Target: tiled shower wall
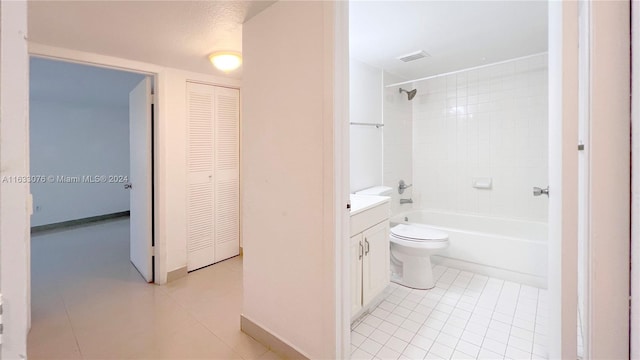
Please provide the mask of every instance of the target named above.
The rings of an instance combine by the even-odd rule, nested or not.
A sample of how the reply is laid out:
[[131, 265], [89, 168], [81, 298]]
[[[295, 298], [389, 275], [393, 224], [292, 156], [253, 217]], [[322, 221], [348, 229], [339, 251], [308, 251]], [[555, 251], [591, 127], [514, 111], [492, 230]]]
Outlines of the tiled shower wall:
[[[547, 79], [547, 55], [538, 56], [414, 83], [419, 92], [413, 100], [413, 196], [416, 208], [481, 215], [546, 221], [548, 199], [544, 196], [532, 197], [532, 186], [546, 187], [548, 182], [547, 157], [548, 152]], [[477, 189], [472, 186], [474, 178], [492, 178], [492, 189]], [[385, 147], [390, 142], [385, 130]]]
[[[400, 94], [397, 87], [385, 88], [383, 95], [384, 140], [383, 162], [383, 185], [394, 188], [391, 198], [391, 210], [393, 215], [411, 209], [411, 204], [399, 204], [400, 198], [411, 198], [413, 188], [407, 189], [402, 195], [398, 193], [398, 185], [400, 180], [404, 180], [408, 184], [412, 184], [412, 127], [413, 123], [412, 114], [412, 105], [405, 93]], [[383, 80], [385, 85], [405, 81], [384, 71]]]

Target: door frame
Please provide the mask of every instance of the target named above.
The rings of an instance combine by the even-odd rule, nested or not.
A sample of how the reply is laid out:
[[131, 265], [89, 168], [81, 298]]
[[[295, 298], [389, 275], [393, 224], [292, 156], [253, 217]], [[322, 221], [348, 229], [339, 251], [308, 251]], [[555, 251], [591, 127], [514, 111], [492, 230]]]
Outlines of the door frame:
[[[0, 183], [0, 257], [0, 288], [2, 292], [2, 323], [5, 324], [0, 347], [0, 358], [26, 358], [27, 341], [30, 319], [30, 265], [29, 261], [30, 245], [30, 204], [28, 184]], [[0, 105], [0, 158], [1, 172], [3, 176], [24, 176], [28, 170], [28, 95], [28, 85], [27, 22], [27, 3], [22, 1], [0, 3]]]
[[159, 169], [160, 157], [164, 155], [159, 145], [162, 140], [159, 123], [163, 120], [159, 97], [160, 92], [164, 90], [161, 85], [161, 68], [133, 61], [95, 54], [91, 54], [36, 44], [29, 44], [29, 58], [40, 58], [66, 62], [134, 73], [152, 77], [153, 107], [151, 130], [152, 151], [151, 149], [152, 204], [150, 204], [152, 213], [151, 226], [153, 250], [152, 257], [153, 265], [153, 282], [158, 285], [166, 282], [167, 273], [166, 254], [166, 243], [161, 241], [160, 216], [161, 212], [160, 203], [162, 205], [159, 179], [161, 174]]
[[551, 2], [549, 6], [548, 26], [549, 80], [549, 187], [550, 191], [549, 202], [548, 271], [547, 276], [549, 312], [548, 316], [547, 347], [549, 358], [575, 359], [577, 355], [577, 272], [578, 202], [578, 154], [577, 150], [578, 134], [578, 45], [579, 39], [578, 2]]
[[[558, 274], [559, 276], [549, 276], [549, 337], [553, 342], [548, 345], [550, 358], [576, 358], [577, 350], [576, 328], [577, 294], [577, 185], [577, 172], [578, 160], [575, 148], [578, 130], [578, 75], [577, 71], [578, 55], [577, 47], [563, 46], [568, 43], [578, 44], [578, 8], [575, 2], [549, 2], [549, 120], [556, 119], [555, 137], [549, 139], [549, 157], [554, 160], [549, 165], [549, 183], [552, 193], [549, 204], [549, 274]], [[349, 260], [349, 231], [348, 214], [344, 208], [349, 196], [349, 149], [348, 106], [349, 71], [348, 54], [349, 27], [348, 22], [348, 2], [344, 2], [334, 11], [335, 51], [332, 61], [335, 67], [334, 100], [335, 109], [334, 124], [334, 145], [336, 178], [334, 200], [337, 215], [336, 224], [336, 340], [337, 358], [350, 359], [350, 306], [348, 286], [350, 277]], [[551, 322], [554, 317], [558, 321]]]

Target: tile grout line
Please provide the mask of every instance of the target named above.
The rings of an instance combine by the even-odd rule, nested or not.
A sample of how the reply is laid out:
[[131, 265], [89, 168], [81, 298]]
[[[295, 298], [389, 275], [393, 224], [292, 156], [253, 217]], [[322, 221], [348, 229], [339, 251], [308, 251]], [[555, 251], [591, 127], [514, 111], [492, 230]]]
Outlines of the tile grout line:
[[[453, 346], [453, 352], [451, 356], [448, 357], [451, 358], [455, 352], [456, 347], [460, 340], [461, 334], [459, 338], [458, 336], [458, 341], [457, 341], [455, 346]], [[446, 321], [445, 322], [445, 326], [449, 319], [453, 316], [452, 312], [453, 312], [453, 309], [451, 313], [449, 313]], [[460, 299], [462, 296], [461, 294], [460, 297], [452, 307], [455, 309], [457, 305], [460, 301]], [[448, 289], [447, 290], [451, 289], [452, 286], [455, 281], [455, 279], [450, 285]], [[464, 289], [465, 290], [469, 289], [468, 288], [469, 284], [468, 283]], [[468, 318], [465, 323], [465, 329], [468, 322]], [[440, 329], [438, 336], [443, 333]], [[456, 278], [456, 279], [461, 275], [458, 275], [462, 272], [461, 270]], [[434, 339], [434, 344], [437, 340], [437, 337], [435, 341]], [[450, 334], [444, 333], [445, 335], [449, 335]], [[472, 275], [472, 280], [474, 276], [475, 278], [475, 273], [473, 277]], [[463, 331], [464, 333], [464, 328]]]
[[[438, 334], [429, 347], [430, 348], [426, 350], [427, 352], [425, 356], [425, 357], [428, 356], [434, 344], [436, 343], [437, 339], [442, 332], [439, 328], [438, 333]], [[437, 304], [436, 305], [432, 310], [429, 316], [433, 313], [444, 297], [444, 293], [439, 299]], [[425, 319], [421, 325], [421, 327], [424, 326], [429, 326], [425, 324], [428, 319], [429, 318]], [[445, 292], [448, 291], [451, 287], [451, 283], [450, 283]], [[438, 279], [435, 283], [436, 284], [444, 274], [446, 270]], [[417, 335], [417, 331], [416, 333], [412, 339]], [[450, 315], [447, 317], [447, 321], [448, 319], [451, 315], [449, 314]], [[434, 285], [434, 289], [436, 287], [438, 287]], [[450, 269], [452, 268], [448, 268], [446, 269]], [[459, 270], [458, 275], [460, 272]], [[446, 325], [446, 320], [445, 323]], [[411, 343], [410, 341], [409, 344]]]
[[[487, 281], [483, 284], [482, 291], [480, 291], [480, 297], [486, 288], [487, 283], [488, 283], [490, 278], [488, 277], [487, 276]], [[479, 297], [478, 300], [475, 301], [473, 309], [471, 312], [472, 316], [473, 314], [479, 301]], [[467, 330], [467, 326], [470, 321], [470, 317], [465, 324], [463, 331], [463, 333]], [[456, 344], [456, 349], [458, 345], [462, 340], [462, 335], [461, 335], [458, 340]], [[475, 356], [477, 360], [480, 350], [481, 346], [477, 346], [479, 347], [478, 354], [478, 355]], [[473, 275], [472, 279], [476, 277], [477, 273]], [[483, 339], [486, 334], [486, 330], [485, 329], [485, 334], [482, 335]], [[468, 284], [467, 287], [465, 290], [468, 289]], [[454, 347], [454, 351], [455, 353], [455, 349]]]
[[540, 292], [538, 288], [536, 291], [536, 301], [534, 322], [533, 337], [532, 344], [531, 355], [530, 359], [533, 359], [535, 342], [535, 337], [536, 331], [535, 331], [538, 326], [537, 318], [539, 309], [539, 304]]
[[[396, 351], [386, 346], [390, 339], [395, 338], [407, 343], [403, 350], [398, 352], [400, 357], [404, 356], [406, 349], [411, 345], [418, 348], [422, 351], [426, 351], [425, 358], [428, 356], [433, 347], [437, 342], [438, 337], [442, 334], [449, 336], [454, 336], [442, 330], [454, 316], [454, 312], [458, 309], [470, 313], [469, 318], [465, 319], [464, 326], [460, 326], [464, 332], [456, 337], [456, 341], [454, 346], [449, 346], [453, 351], [449, 358], [452, 359], [458, 346], [462, 341], [462, 336], [469, 326], [471, 318], [480, 307], [479, 303], [483, 295], [487, 296], [488, 285], [491, 279], [500, 281], [499, 291], [497, 288], [496, 291], [495, 300], [490, 308], [482, 308], [491, 313], [488, 317], [489, 321], [483, 335], [478, 334], [472, 331], [470, 332], [483, 337], [479, 346], [474, 343], [472, 345], [477, 346], [478, 350], [477, 359], [487, 337], [487, 333], [489, 330], [489, 324], [493, 321], [504, 323], [504, 321], [493, 317], [498, 314], [497, 309], [502, 297], [506, 295], [505, 288], [506, 284], [511, 283], [518, 286], [517, 292], [509, 297], [514, 298], [514, 308], [510, 318], [509, 329], [506, 340], [504, 343], [505, 349], [502, 358], [506, 358], [506, 354], [508, 349], [513, 327], [526, 330], [518, 326], [514, 325], [515, 315], [521, 304], [524, 284], [511, 282], [500, 279], [448, 267], [444, 267], [445, 270], [441, 272], [435, 282], [437, 284], [441, 281], [443, 276], [451, 270], [457, 272], [456, 276], [449, 282], [440, 284], [431, 289], [422, 292], [422, 290], [406, 288], [399, 285], [380, 302], [386, 301], [394, 306], [389, 310], [381, 309], [388, 313], [384, 318], [372, 313], [379, 308], [379, 305], [368, 315], [376, 318], [381, 321], [377, 326], [365, 324], [373, 329], [371, 334], [364, 336], [360, 333], [358, 333], [366, 339], [361, 344], [355, 347], [353, 351], [360, 350], [372, 358], [378, 359], [376, 356], [385, 348]], [[430, 310], [428, 314], [421, 314], [427, 317], [421, 322], [416, 321], [411, 318], [410, 314], [415, 311], [418, 306], [427, 306], [422, 303], [429, 294], [433, 294], [433, 289], [439, 289], [437, 296], [437, 301]], [[427, 350], [412, 343], [417, 337], [420, 330], [426, 326], [436, 332], [435, 339], [426, 338], [432, 340]], [[426, 324], [429, 319], [441, 304], [451, 308], [444, 320], [435, 319], [443, 323], [441, 329], [436, 329]], [[472, 311], [457, 307], [461, 302], [462, 298], [469, 290], [477, 293], [478, 297], [474, 299]], [[371, 354], [361, 346], [367, 339], [382, 347], [375, 354]], [[376, 331], [380, 331], [389, 336], [389, 340], [381, 344], [370, 336]], [[395, 336], [398, 329], [402, 329], [413, 332], [408, 342]], [[446, 303], [447, 294], [455, 288], [462, 291], [457, 297], [454, 303]], [[482, 289], [477, 290], [469, 288], [473, 282], [473, 280], [482, 276], [487, 279], [482, 284]], [[391, 335], [386, 331], [382, 331], [379, 327], [383, 322], [388, 322], [397, 327]], [[537, 319], [541, 297], [540, 293], [542, 289], [536, 288], [535, 309], [534, 315]], [[410, 330], [401, 325], [408, 320], [412, 320], [415, 323], [420, 324], [417, 330]], [[402, 322], [398, 325], [385, 319], [392, 315], [402, 318]], [[455, 283], [458, 282], [462, 283], [462, 278], [466, 278], [463, 273], [471, 274], [463, 288]], [[418, 305], [411, 308], [400, 304], [408, 300]], [[410, 311], [409, 315], [401, 315], [394, 312], [400, 308], [404, 311]], [[533, 321], [534, 329], [533, 333], [535, 338], [535, 330], [539, 325], [536, 320]], [[533, 358], [533, 341], [528, 357]], [[388, 298], [394, 296], [397, 298], [392, 301], [388, 301]], [[471, 356], [460, 350], [457, 350], [462, 354]], [[455, 316], [461, 320], [465, 317]], [[418, 302], [414, 299], [419, 297]], [[464, 302], [470, 306], [471, 303]], [[507, 315], [500, 312], [500, 315]], [[432, 296], [431, 300], [436, 300]], [[364, 324], [365, 317], [362, 321]]]
[[82, 350], [80, 346], [78, 338], [74, 329], [73, 323], [72, 323], [68, 308], [64, 297], [61, 293], [60, 296], [62, 302], [65, 309], [65, 313], [67, 317], [67, 320], [71, 329], [77, 347], [79, 352], [82, 359], [86, 359], [85, 358], [82, 354]]
[[[517, 311], [519, 305], [520, 299], [520, 294], [522, 290], [522, 286], [523, 285], [519, 284], [518, 294], [516, 298], [516, 304], [513, 315], [511, 323], [509, 327], [509, 331], [506, 344], [505, 353], [502, 357], [506, 358], [506, 353], [509, 348], [510, 344], [511, 333], [514, 326], [515, 315]], [[531, 346], [531, 350], [530, 354], [531, 356], [532, 350], [533, 343]]]
[[[181, 308], [194, 320], [199, 324], [205, 328], [207, 332], [208, 332], [224, 344], [230, 349], [232, 353], [236, 354], [241, 360], [245, 358], [240, 354], [230, 345], [216, 334], [205, 324], [200, 320], [198, 316], [192, 312], [192, 310], [182, 304], [178, 299], [174, 298], [170, 292], [166, 290], [166, 295], [176, 304]], [[266, 347], [266, 351], [260, 355], [263, 355], [272, 349]]]
[[[500, 289], [496, 302], [493, 306], [492, 313], [489, 322], [493, 319], [493, 313], [494, 313], [498, 303], [500, 296], [501, 295], [504, 288], [504, 285], [505, 281], [502, 281], [502, 285], [501, 285]], [[481, 344], [480, 346], [480, 350], [478, 351], [481, 351], [483, 347], [481, 346], [483, 345], [486, 338], [486, 332], [488, 332], [489, 327], [489, 323], [487, 326], [487, 331], [486, 331]], [[505, 352], [506, 354], [506, 350], [505, 348]], [[504, 359], [504, 355], [503, 353], [503, 357]]]
[[[383, 301], [385, 301], [388, 297], [393, 295], [394, 294], [399, 290], [403, 290], [404, 293], [406, 291], [406, 293], [402, 298], [401, 302], [407, 298], [413, 289], [406, 287], [408, 288], [402, 287], [398, 287], [400, 288], [395, 289], [393, 293], [387, 296]], [[389, 315], [394, 314], [394, 310], [399, 307], [401, 307], [400, 306], [399, 302], [398, 304], [393, 304], [395, 305], [393, 309], [393, 310], [389, 311]], [[359, 349], [366, 353], [369, 353], [362, 349], [361, 348], [362, 343], [361, 345], [356, 348]], [[436, 282], [441, 278], [444, 273], [445, 272], [443, 272], [434, 283], [438, 283]], [[377, 354], [373, 354], [374, 358], [382, 349], [382, 348], [375, 353]], [[383, 349], [385, 346], [388, 341], [382, 344]], [[389, 333], [390, 337], [395, 337], [394, 334], [390, 334]], [[426, 294], [422, 296], [422, 298], [426, 297], [427, 293], [424, 293]], [[399, 352], [401, 356], [402, 354], [406, 348], [401, 352]], [[370, 338], [370, 336], [366, 336], [366, 340]], [[407, 346], [412, 343], [411, 342], [407, 342]], [[373, 339], [370, 339], [373, 341], [377, 343], [379, 343]], [[427, 289], [426, 292], [430, 291], [432, 289]], [[398, 325], [398, 328], [402, 328], [401, 325]], [[381, 319], [386, 322], [386, 317], [385, 319]], [[378, 327], [376, 327], [374, 331], [378, 329]], [[410, 319], [405, 317], [405, 320]], [[422, 324], [421, 326], [424, 325], [424, 320]], [[373, 313], [369, 313], [373, 316], [376, 316], [371, 314]], [[397, 286], [401, 286], [403, 285], [399, 285]], [[406, 290], [407, 289], [408, 289], [410, 290]], [[415, 333], [414, 336], [415, 338]]]
[[[206, 324], [202, 322], [198, 316], [195, 315], [191, 309], [181, 303], [178, 299], [174, 298], [172, 293], [168, 289], [164, 289], [167, 297], [177, 305], [194, 320], [203, 327], [212, 335], [222, 343], [226, 345], [232, 353], [237, 354], [238, 358], [247, 360], [240, 354], [229, 344], [223, 339], [214, 333]], [[265, 346], [266, 351], [259, 356], [262, 356], [272, 350]], [[213, 264], [214, 267], [217, 264]], [[227, 270], [223, 268], [222, 270]]]

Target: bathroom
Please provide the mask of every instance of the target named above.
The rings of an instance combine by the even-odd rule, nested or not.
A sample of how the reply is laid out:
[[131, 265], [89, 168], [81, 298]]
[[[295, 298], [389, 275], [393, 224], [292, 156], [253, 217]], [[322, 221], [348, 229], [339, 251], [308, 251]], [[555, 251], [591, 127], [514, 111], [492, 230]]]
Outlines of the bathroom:
[[[352, 194], [352, 259], [364, 258], [360, 267], [352, 265], [352, 293], [360, 296], [352, 308], [352, 359], [388, 359], [547, 358], [546, 343], [547, 311], [547, 236], [548, 198], [544, 192], [548, 182], [548, 136], [547, 5], [543, 2], [481, 2], [467, 3], [425, 2], [350, 2], [350, 190]], [[389, 220], [376, 216], [372, 223], [388, 224], [389, 244], [386, 253], [371, 257], [382, 244], [384, 229], [377, 225], [367, 229], [357, 215], [378, 208], [363, 199], [385, 205]], [[387, 287], [381, 278], [389, 273]]]

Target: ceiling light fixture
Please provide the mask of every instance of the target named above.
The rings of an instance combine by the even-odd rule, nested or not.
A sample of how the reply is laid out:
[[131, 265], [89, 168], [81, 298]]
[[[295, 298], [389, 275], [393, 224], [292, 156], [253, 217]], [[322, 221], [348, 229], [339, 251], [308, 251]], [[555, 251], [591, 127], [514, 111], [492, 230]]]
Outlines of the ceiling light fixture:
[[229, 72], [234, 70], [238, 68], [242, 63], [242, 58], [240, 53], [231, 51], [219, 51], [221, 52], [216, 52], [209, 55], [209, 59], [214, 66], [218, 69], [224, 72]]

